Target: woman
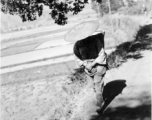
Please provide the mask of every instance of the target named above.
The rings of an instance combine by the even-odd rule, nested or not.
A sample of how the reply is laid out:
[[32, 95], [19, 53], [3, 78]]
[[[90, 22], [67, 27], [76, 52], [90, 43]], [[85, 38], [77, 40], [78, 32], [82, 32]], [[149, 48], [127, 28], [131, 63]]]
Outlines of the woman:
[[[74, 45], [73, 51], [76, 57], [76, 60], [78, 64], [78, 67], [83, 67], [85, 70], [86, 74], [90, 76], [93, 79], [94, 83], [94, 89], [96, 93], [97, 102], [97, 106], [102, 107], [103, 101], [102, 93], [103, 91], [104, 83], [103, 78], [106, 72], [107, 68], [107, 60], [106, 62], [107, 56], [104, 50], [104, 38], [105, 32], [102, 31], [90, 36], [91, 32], [92, 33], [98, 28], [99, 24], [96, 22], [87, 22], [76, 26], [76, 30], [75, 28], [71, 30], [74, 35], [78, 34], [79, 37], [75, 38], [73, 36], [73, 40], [74, 38], [76, 42]], [[82, 34], [82, 32], [83, 30], [85, 35]], [[80, 32], [83, 36], [81, 38]], [[84, 38], [84, 36], [87, 36], [88, 34], [88, 37]], [[93, 27], [91, 27], [89, 28], [88, 25]], [[82, 38], [84, 39], [79, 39]], [[75, 29], [75, 33], [74, 31]], [[86, 33], [85, 31], [86, 29]]]

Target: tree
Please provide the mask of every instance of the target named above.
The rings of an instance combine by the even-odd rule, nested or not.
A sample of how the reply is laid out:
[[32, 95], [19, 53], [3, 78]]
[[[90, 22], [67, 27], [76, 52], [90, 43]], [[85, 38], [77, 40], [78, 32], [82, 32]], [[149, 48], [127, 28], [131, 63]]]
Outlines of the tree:
[[101, 14], [98, 16], [103, 16], [101, 15], [109, 13], [109, 5], [110, 3], [110, 7], [112, 12], [113, 13], [117, 12], [118, 9], [124, 6], [123, 1], [124, 0], [108, 0], [110, 1], [106, 0], [102, 0], [102, 3], [100, 4], [96, 4], [98, 3], [94, 1], [96, 0], [92, 0], [92, 9], [93, 9], [99, 14]]
[[[67, 24], [67, 13], [72, 12], [74, 16], [75, 15], [82, 11], [85, 6], [88, 2], [88, 0], [1, 0], [1, 10], [2, 12], [7, 14], [8, 13], [12, 15], [19, 15], [24, 23], [26, 21], [31, 21], [35, 20], [43, 14], [43, 8], [44, 6], [48, 6], [50, 9], [50, 14], [53, 19], [54, 19], [55, 23], [60, 24], [58, 25], [63, 25]], [[97, 0], [97, 2], [101, 3], [101, 0]]]

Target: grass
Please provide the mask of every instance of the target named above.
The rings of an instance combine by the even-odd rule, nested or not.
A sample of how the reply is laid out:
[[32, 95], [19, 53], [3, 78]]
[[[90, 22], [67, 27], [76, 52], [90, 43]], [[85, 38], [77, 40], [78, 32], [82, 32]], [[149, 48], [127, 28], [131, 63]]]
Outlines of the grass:
[[115, 42], [116, 40], [117, 44], [121, 44], [120, 43], [133, 40], [139, 29], [140, 23], [133, 19], [137, 16], [120, 15], [116, 14], [115, 15], [109, 16], [110, 15], [105, 16], [101, 19], [102, 23], [103, 24], [104, 24], [110, 28], [111, 30], [111, 34], [114, 39], [115, 37]]
[[[140, 25], [144, 22], [145, 18], [144, 16], [134, 15], [133, 16], [129, 15], [123, 15], [115, 14], [111, 16], [107, 15], [102, 18], [101, 19], [101, 24], [103, 24], [107, 26], [111, 29], [110, 33], [114, 39], [116, 50], [109, 55], [108, 58], [108, 63], [110, 68], [116, 68], [120, 66], [123, 62], [127, 61], [128, 58], [136, 58], [140, 57], [139, 52], [140, 50], [147, 49], [151, 49], [151, 43], [152, 45], [151, 36], [146, 36], [150, 33], [152, 33], [152, 26], [150, 25], [144, 26], [144, 27]], [[131, 56], [131, 54], [135, 54]], [[139, 20], [140, 18], [140, 22]], [[108, 46], [107, 44], [106, 46]]]
[[41, 17], [37, 19], [39, 20], [30, 22], [25, 22], [23, 23], [21, 19], [22, 18], [18, 18], [20, 17], [16, 15], [13, 16], [8, 14], [6, 15], [2, 13], [1, 14], [1, 18], [2, 16], [1, 22], [2, 26], [1, 29], [1, 33], [6, 33], [14, 31], [19, 31], [31, 29], [38, 28], [38, 27], [51, 25], [53, 24], [53, 20], [52, 22], [51, 17], [44, 15]]
[[1, 12], [1, 33], [6, 33], [14, 31], [20, 31], [24, 30], [31, 29], [39, 27], [44, 26], [52, 25], [53, 23], [51, 16], [49, 14], [49, 9], [46, 7], [45, 7], [43, 12], [45, 13], [35, 21], [29, 22], [22, 22], [21, 18], [17, 15], [15, 15], [5, 14]]
[[150, 0], [147, 0], [143, 1], [139, 1], [136, 3], [135, 3], [132, 5], [125, 7], [121, 7], [118, 11], [119, 14], [128, 15], [141, 15], [145, 14], [143, 10], [143, 5], [144, 5], [147, 11], [146, 15], [147, 13], [147, 15], [151, 13], [152, 11], [152, 7], [151, 9], [152, 3], [152, 1]]
[[108, 58], [108, 64], [110, 67], [111, 68], [115, 68], [119, 67], [123, 63], [127, 61], [127, 59], [134, 58], [132, 59], [137, 59], [141, 58], [141, 56], [140, 51], [145, 50], [152, 50], [152, 36], [148, 34], [151, 33], [152, 33], [152, 25], [146, 25], [148, 26], [141, 27], [138, 31], [136, 35], [134, 40], [130, 41], [124, 42], [116, 47], [116, 50], [109, 55]]

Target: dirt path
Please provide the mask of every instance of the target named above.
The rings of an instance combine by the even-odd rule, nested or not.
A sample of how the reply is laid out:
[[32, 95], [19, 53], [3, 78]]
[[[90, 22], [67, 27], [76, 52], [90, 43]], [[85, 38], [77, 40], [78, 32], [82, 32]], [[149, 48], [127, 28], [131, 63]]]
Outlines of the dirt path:
[[[88, 120], [90, 117], [90, 115], [95, 117], [97, 116], [96, 109], [97, 109], [95, 104], [94, 93], [90, 87], [86, 87], [82, 89], [78, 84], [69, 84], [69, 79], [65, 77], [67, 76], [55, 77], [44, 76], [43, 78], [38, 78], [31, 82], [32, 74], [28, 80], [20, 82], [13, 82], [20, 78], [20, 76], [15, 76], [16, 79], [11, 79], [11, 84], [6, 84], [2, 86], [2, 116], [3, 120], [56, 120], [54, 119], [61, 120]], [[105, 84], [113, 80], [120, 79], [125, 79], [127, 86], [119, 96], [115, 98], [108, 108], [102, 116], [103, 120], [136, 120], [136, 119], [141, 120], [150, 120], [150, 105], [151, 105], [150, 101], [151, 91], [150, 93], [151, 85], [151, 80], [152, 76], [151, 71], [151, 51], [145, 51], [141, 53], [142, 58], [135, 60], [130, 59], [120, 67], [107, 72], [105, 79]], [[36, 68], [34, 72], [38, 72]], [[49, 76], [49, 68], [47, 73]], [[4, 80], [6, 79], [2, 79], [2, 84]], [[43, 74], [41, 70], [41, 75]], [[77, 91], [81, 91], [80, 93]]]

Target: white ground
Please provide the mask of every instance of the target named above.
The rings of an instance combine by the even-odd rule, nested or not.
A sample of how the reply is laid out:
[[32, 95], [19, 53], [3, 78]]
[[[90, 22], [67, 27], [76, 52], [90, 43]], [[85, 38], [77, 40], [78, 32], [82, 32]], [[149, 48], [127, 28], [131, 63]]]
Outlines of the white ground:
[[[57, 118], [55, 119], [65, 120], [69, 119], [65, 112], [69, 109], [72, 109], [72, 118], [69, 120], [79, 120], [76, 118], [81, 118], [85, 120], [88, 120], [89, 117], [93, 115], [97, 116], [95, 103], [90, 99], [94, 96], [89, 96], [88, 92], [90, 92], [91, 88], [85, 90], [76, 98], [72, 98], [69, 94], [64, 87], [65, 87], [68, 82], [67, 78], [63, 76], [55, 78], [51, 77], [47, 78], [37, 78], [37, 80], [32, 81], [32, 78], [28, 80], [24, 81], [20, 81], [20, 78], [13, 76], [16, 78], [11, 78], [11, 83], [8, 82], [7, 84], [2, 86], [2, 114], [3, 120], [9, 120], [13, 119], [18, 120], [22, 119], [23, 120], [45, 120], [52, 119]], [[151, 69], [152, 66], [151, 51], [145, 51], [140, 53], [143, 57], [137, 60], [130, 60], [125, 63], [120, 67], [118, 69], [114, 69], [110, 71], [108, 71], [105, 77], [105, 84], [111, 81], [118, 79], [125, 79], [127, 86], [123, 91], [109, 106], [113, 111], [117, 110], [117, 107], [122, 107], [130, 109], [130, 111], [135, 108], [138, 108], [139, 106], [150, 105], [151, 87], [152, 70]], [[132, 115], [132, 113], [127, 113], [120, 117], [123, 118], [128, 117], [127, 114]], [[35, 72], [39, 72], [40, 75], [44, 71], [38, 71], [35, 68]], [[8, 80], [6, 79], [1, 81], [4, 83]], [[146, 115], [144, 119], [150, 120]], [[139, 116], [138, 110], [135, 114]]]

